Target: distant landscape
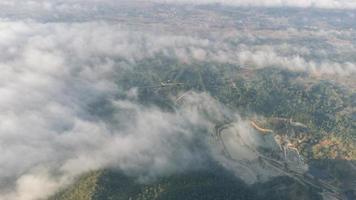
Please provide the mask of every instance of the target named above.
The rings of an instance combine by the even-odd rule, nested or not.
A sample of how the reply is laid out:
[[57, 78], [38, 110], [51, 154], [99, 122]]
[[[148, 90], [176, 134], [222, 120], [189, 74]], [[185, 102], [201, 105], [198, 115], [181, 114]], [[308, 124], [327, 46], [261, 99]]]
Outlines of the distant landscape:
[[323, 200], [356, 200], [356, 71], [356, 3], [340, 0], [285, 1], [261, 0], [252, 3], [244, 0], [234, 1], [202, 0], [164, 1], [160, 0], [134, 1], [91, 0], [13, 1], [3, 0], [0, 5], [0, 148], [3, 153], [0, 163], [0, 200], [7, 200], [237, 200], [288, 199]]

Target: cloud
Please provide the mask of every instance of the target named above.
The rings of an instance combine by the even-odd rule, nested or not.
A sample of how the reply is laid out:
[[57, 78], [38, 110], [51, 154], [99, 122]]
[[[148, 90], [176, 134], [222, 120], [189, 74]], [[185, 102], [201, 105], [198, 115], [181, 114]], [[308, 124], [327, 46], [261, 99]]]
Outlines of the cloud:
[[[178, 49], [198, 45], [208, 45], [209, 41], [177, 36], [169, 36], [155, 37], [151, 34], [132, 32], [124, 30], [117, 26], [99, 22], [66, 24], [44, 24], [33, 22], [1, 22], [0, 47], [3, 53], [0, 58], [0, 96], [0, 149], [2, 153], [0, 160], [0, 198], [6, 200], [29, 200], [42, 198], [51, 194], [59, 188], [69, 183], [78, 175], [87, 171], [110, 167], [121, 169], [127, 174], [136, 176], [142, 181], [158, 176], [201, 167], [213, 157], [212, 151], [208, 141], [216, 121], [221, 120], [230, 112], [207, 94], [192, 93], [185, 98], [185, 103], [179, 108], [179, 112], [167, 112], [155, 107], [146, 107], [135, 102], [135, 91], [122, 91], [116, 83], [117, 74], [128, 69], [141, 59], [153, 57], [157, 53], [173, 47]], [[110, 117], [119, 124], [109, 122], [93, 114], [89, 109], [94, 105], [100, 107], [103, 99], [108, 102], [113, 113]], [[124, 96], [130, 94], [128, 99], [119, 99], [114, 96]], [[198, 50], [193, 57], [201, 58], [201, 54]], [[167, 55], [176, 55], [168, 51]]]
[[[343, 75], [355, 74], [355, 64], [347, 61], [340, 63], [326, 59], [315, 61], [303, 57], [314, 53], [307, 47], [302, 48], [286, 45], [282, 46], [264, 45], [254, 43], [258, 38], [240, 33], [230, 36], [239, 41], [237, 45], [230, 43], [228, 38], [217, 35], [203, 37], [163, 31], [159, 33], [146, 30], [131, 29], [120, 23], [114, 23], [103, 20], [82, 22], [74, 22], [87, 14], [87, 10], [98, 12], [99, 1], [91, 1], [83, 6], [82, 1], [0, 1], [1, 9], [5, 11], [0, 21], [0, 130], [0, 199], [11, 200], [36, 199], [48, 196], [59, 188], [71, 182], [77, 175], [92, 170], [109, 167], [115, 167], [130, 175], [135, 175], [142, 181], [155, 177], [194, 168], [204, 167], [205, 162], [214, 159], [235, 172], [250, 183], [257, 181], [256, 174], [263, 176], [267, 179], [273, 172], [262, 169], [258, 166], [244, 163], [247, 158], [249, 164], [259, 156], [241, 146], [236, 150], [246, 153], [236, 153], [235, 158], [238, 162], [231, 162], [222, 155], [220, 147], [211, 145], [211, 136], [216, 121], [221, 121], [227, 116], [236, 118], [235, 128], [251, 146], [258, 144], [258, 138], [251, 136], [254, 132], [247, 127], [247, 123], [207, 94], [191, 93], [184, 98], [184, 104], [179, 107], [177, 112], [167, 112], [153, 106], [143, 106], [136, 102], [137, 89], [123, 90], [117, 83], [117, 79], [124, 70], [131, 70], [134, 65], [148, 58], [155, 58], [159, 55], [179, 60], [182, 64], [198, 62], [214, 62], [259, 68], [268, 67], [279, 67], [292, 70]], [[38, 15], [41, 19], [43, 12], [52, 12], [56, 14], [63, 13], [69, 19], [46, 23], [37, 21], [33, 15]], [[109, 103], [111, 123], [90, 111], [95, 106], [102, 106], [103, 101]], [[20, 14], [16, 8], [24, 8], [24, 16]], [[246, 174], [245, 164], [250, 168]], [[70, 17], [77, 11], [78, 16]], [[119, 96], [126, 96], [129, 98], [116, 98]], [[112, 0], [99, 3], [112, 3]]]
[[[339, 9], [352, 9], [356, 8], [356, 3], [352, 0], [301, 0], [297, 1], [293, 0], [256, 0], [252, 1], [248, 0], [175, 0], [138, 0], [134, 1], [131, 1], [137, 4], [152, 3], [152, 2], [159, 3], [187, 4], [215, 4], [217, 3], [225, 5], [242, 6], [274, 7], [314, 7], [318, 8]], [[118, 3], [129, 4], [128, 2], [122, 1], [104, 0], [100, 1], [96, 0], [90, 0], [84, 1], [88, 4], [84, 5], [82, 0], [53, 0], [49, 1], [41, 0], [12, 0], [14, 1], [3, 0], [0, 5], [5, 6], [9, 8], [13, 8], [20, 5], [29, 9], [58, 10], [56, 11], [73, 10], [79, 10], [87, 8], [93, 8], [98, 5], [114, 5]]]
[[238, 6], [258, 6], [265, 7], [263, 6], [270, 7], [285, 7], [283, 6], [292, 7], [310, 7], [325, 8], [348, 9], [356, 7], [356, 2], [349, 0], [301, 0], [297, 1], [293, 0], [256, 0], [252, 1], [248, 0], [196, 0], [198, 1], [192, 0], [181, 0], [177, 1], [169, 0], [152, 0], [157, 2], [178, 3], [182, 3], [205, 4], [218, 3], [222, 4]]
[[245, 66], [249, 66], [258, 68], [273, 67], [278, 67], [286, 69], [293, 71], [307, 72], [311, 74], [318, 75], [325, 74], [330, 75], [334, 75], [347, 76], [356, 73], [356, 64], [349, 62], [340, 63], [329, 61], [307, 61], [302, 57], [298, 55], [290, 56], [284, 56], [278, 55], [274, 50], [266, 51], [261, 50], [251, 51], [248, 50], [239, 52], [238, 57], [240, 65]]

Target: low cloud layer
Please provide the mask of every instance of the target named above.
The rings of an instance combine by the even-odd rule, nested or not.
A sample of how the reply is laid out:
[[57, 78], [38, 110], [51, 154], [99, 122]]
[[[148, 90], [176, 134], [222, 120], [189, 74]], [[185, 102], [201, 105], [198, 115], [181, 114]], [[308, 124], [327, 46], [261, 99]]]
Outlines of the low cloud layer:
[[[331, 52], [300, 45], [290, 45], [287, 40], [281, 44], [261, 44], [258, 36], [238, 31], [227, 32], [226, 34], [212, 34], [207, 37], [171, 31], [163, 31], [141, 30], [123, 23], [103, 19], [89, 20], [92, 14], [104, 12], [99, 5], [113, 5], [114, 1], [91, 1], [83, 7], [83, 1], [0, 1], [0, 34], [0, 149], [2, 153], [0, 160], [0, 199], [9, 200], [33, 200], [50, 195], [59, 188], [69, 183], [78, 175], [87, 171], [109, 167], [120, 169], [130, 175], [135, 175], [140, 181], [189, 169], [204, 167], [205, 163], [212, 159], [233, 170], [249, 183], [256, 181], [256, 174], [267, 177], [266, 172], [256, 166], [249, 166], [253, 173], [244, 171], [243, 163], [230, 161], [221, 155], [221, 150], [211, 143], [211, 135], [216, 121], [223, 121], [226, 116], [235, 117], [238, 122], [233, 126], [254, 146], [258, 138], [249, 138], [253, 132], [236, 113], [228, 110], [207, 94], [203, 93], [190, 93], [176, 112], [168, 112], [153, 106], [143, 106], [137, 102], [135, 89], [126, 92], [116, 81], [123, 70], [129, 70], [136, 64], [143, 60], [160, 56], [177, 59], [182, 65], [198, 62], [214, 62], [252, 68], [277, 67], [295, 71], [304, 71], [313, 73], [349, 76], [356, 73], [356, 67], [352, 60], [337, 61], [329, 59]], [[319, 1], [254, 1], [253, 6], [306, 6], [343, 8], [356, 6], [352, 2]], [[102, 106], [110, 106], [110, 121], [98, 116], [92, 110], [100, 110]], [[237, 160], [246, 160], [246, 155], [257, 158], [256, 154], [251, 151], [244, 154], [237, 154]], [[222, 3], [238, 5], [253, 5], [245, 1], [226, 1]], [[325, 37], [335, 34], [337, 38], [344, 33], [330, 33], [320, 31], [318, 36]], [[335, 55], [343, 54], [344, 47], [339, 48], [331, 45]], [[43, 11], [51, 13], [52, 22], [46, 23]], [[356, 45], [350, 44], [345, 51], [353, 53]], [[58, 13], [65, 18], [54, 22]], [[292, 29], [293, 34], [298, 35], [301, 31]], [[198, 1], [198, 3], [211, 3], [214, 1]], [[24, 8], [23, 12], [19, 13], [16, 8]], [[242, 146], [238, 150], [247, 150]]]
[[248, 0], [196, 0], [198, 1], [192, 0], [180, 0], [176, 1], [170, 0], [152, 0], [158, 2], [181, 3], [205, 4], [217, 3], [222, 4], [238, 6], [244, 6], [277, 7], [285, 7], [283, 6], [292, 7], [309, 7], [324, 8], [345, 9], [349, 9], [356, 8], [356, 2], [349, 0], [298, 0], [300, 1], [292, 0], [256, 0], [252, 1]]
[[[94, 169], [111, 166], [116, 166], [130, 173], [140, 174], [144, 177], [155, 176], [155, 173], [168, 173], [177, 170], [177, 162], [189, 164], [192, 160], [197, 161], [204, 158], [200, 151], [190, 151], [189, 142], [195, 137], [190, 130], [192, 125], [205, 127], [205, 122], [195, 115], [196, 119], [178, 115], [165, 113], [156, 108], [145, 108], [131, 102], [114, 100], [112, 96], [121, 92], [114, 83], [113, 75], [120, 72], [121, 65], [112, 60], [125, 57], [130, 60], [138, 56], [136, 51], [129, 53], [124, 40], [113, 41], [117, 39], [128, 39], [128, 33], [112, 32], [115, 30], [107, 30], [108, 26], [98, 24], [52, 25], [17, 23], [2, 23], [1, 48], [3, 52], [0, 65], [1, 83], [0, 93], [2, 97], [0, 104], [0, 136], [2, 156], [0, 161], [1, 165], [0, 184], [3, 189], [1, 199], [36, 199], [50, 192], [67, 182], [76, 175]], [[106, 123], [91, 116], [87, 107], [102, 99], [109, 101], [117, 112], [116, 116], [130, 125], [121, 130], [113, 129]], [[97, 34], [89, 30], [99, 27]], [[127, 120], [123, 120], [123, 115], [132, 117]], [[59, 173], [58, 179], [53, 177], [53, 173]], [[48, 187], [45, 191], [44, 186]]]
[[[146, 49], [145, 43], [151, 44], [151, 35], [126, 31], [115, 26], [104, 23], [48, 24], [15, 22], [1, 22], [1, 54], [0, 71], [1, 77], [0, 86], [0, 136], [2, 156], [0, 160], [0, 198], [6, 200], [32, 200], [48, 196], [63, 186], [69, 183], [78, 175], [87, 171], [110, 167], [121, 169], [127, 174], [136, 176], [142, 181], [158, 176], [201, 167], [212, 158], [217, 160], [221, 156], [209, 142], [215, 122], [224, 119], [225, 115], [234, 115], [208, 95], [192, 93], [188, 95], [176, 113], [166, 112], [156, 107], [142, 106], [135, 101], [135, 92], [122, 91], [115, 81], [116, 75], [142, 59], [153, 56], [157, 53], [175, 47], [198, 44], [203, 45], [209, 42], [172, 36], [156, 38], [156, 46]], [[104, 100], [110, 107], [112, 113], [110, 123], [92, 113], [92, 109], [100, 109]], [[116, 99], [117, 95], [129, 97], [127, 99]]]
[[[356, 8], [356, 3], [352, 0], [298, 0], [300, 1], [292, 0], [256, 0], [252, 1], [248, 0], [175, 0], [134, 0], [135, 3], [140, 4], [149, 2], [162, 3], [187, 4], [217, 4], [239, 6], [247, 6], [270, 7], [313, 7], [317, 8], [340, 9], [352, 9]], [[7, 6], [10, 8], [14, 7], [17, 5], [27, 6], [31, 8], [51, 10], [49, 9], [57, 9], [61, 10], [70, 9], [81, 9], [87, 6], [82, 6], [83, 0], [76, 0], [72, 1], [68, 0], [53, 0], [49, 1], [41, 0], [12, 0], [14, 1], [3, 0], [0, 5]], [[96, 0], [90, 0], [84, 2], [94, 5], [99, 5], [105, 3], [109, 4], [118, 3], [111, 0], [104, 0], [100, 1]]]

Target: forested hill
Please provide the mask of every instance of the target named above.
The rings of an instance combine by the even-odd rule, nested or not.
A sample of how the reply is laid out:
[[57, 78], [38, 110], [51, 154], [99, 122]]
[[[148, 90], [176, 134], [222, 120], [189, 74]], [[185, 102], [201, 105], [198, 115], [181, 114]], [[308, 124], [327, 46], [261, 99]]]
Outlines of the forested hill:
[[[351, 188], [355, 186], [356, 134], [356, 115], [355, 88], [344, 86], [335, 81], [327, 80], [321, 80], [306, 73], [288, 71], [278, 68], [266, 68], [262, 69], [246, 68], [238, 66], [209, 63], [199, 63], [183, 64], [174, 60], [159, 57], [138, 63], [135, 67], [117, 75], [117, 85], [124, 91], [136, 90], [138, 95], [136, 101], [147, 106], [156, 106], [167, 112], [177, 112], [180, 104], [184, 103], [184, 96], [191, 92], [206, 93], [230, 109], [240, 113], [243, 118], [250, 120], [257, 116], [264, 121], [263, 126], [273, 129], [277, 132], [279, 128], [267, 123], [275, 118], [282, 119], [291, 119], [308, 127], [306, 140], [297, 147], [303, 159], [309, 166], [309, 174], [325, 180], [336, 187], [344, 187], [339, 189], [343, 195], [354, 195]], [[188, 172], [167, 177], [162, 177], [144, 184], [137, 183], [135, 179], [115, 170], [106, 170], [91, 172], [81, 177], [71, 187], [60, 192], [50, 199], [64, 200], [71, 199], [167, 199], [311, 199], [320, 199], [320, 189], [307, 186], [289, 177], [278, 177], [264, 183], [257, 183], [253, 185], [247, 185], [215, 162], [216, 167], [211, 167], [208, 171]], [[94, 116], [101, 116], [110, 112], [111, 108], [110, 103], [106, 102], [105, 106], [91, 111]], [[126, 92], [116, 98], [127, 98]]]

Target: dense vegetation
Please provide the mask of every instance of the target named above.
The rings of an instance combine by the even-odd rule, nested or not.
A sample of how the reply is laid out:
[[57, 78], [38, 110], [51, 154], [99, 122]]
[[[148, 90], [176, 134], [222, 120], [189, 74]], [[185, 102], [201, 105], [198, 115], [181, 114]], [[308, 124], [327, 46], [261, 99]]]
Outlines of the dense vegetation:
[[[117, 77], [117, 84], [122, 91], [117, 98], [126, 98], [127, 91], [133, 88], [137, 88], [139, 102], [146, 105], [154, 105], [173, 113], [177, 106], [172, 97], [176, 97], [187, 91], [206, 92], [233, 111], [238, 111], [243, 117], [248, 118], [255, 114], [267, 118], [278, 117], [289, 118], [307, 125], [309, 129], [309, 138], [301, 148], [301, 152], [312, 167], [325, 171], [332, 176], [331, 180], [340, 185], [345, 182], [352, 183], [355, 177], [351, 174], [347, 161], [356, 160], [356, 115], [355, 88], [343, 87], [332, 81], [319, 81], [305, 73], [293, 72], [275, 68], [255, 69], [251, 68], [247, 69], [239, 66], [210, 63], [197, 63], [183, 64], [174, 59], [158, 56], [157, 58], [144, 60], [133, 67], [122, 71]], [[139, 184], [134, 179], [116, 171], [109, 170], [98, 172], [93, 172], [81, 178], [69, 189], [64, 190], [52, 198], [60, 200], [79, 199], [130, 199], [134, 200], [155, 199], [205, 199], [292, 199], [296, 197], [300, 199], [317, 199], [321, 198], [310, 188], [305, 188], [289, 178], [280, 177], [265, 183], [248, 186], [227, 172], [218, 167], [214, 167], [210, 171], [192, 172], [161, 178], [149, 183]], [[111, 113], [110, 102], [100, 102], [101, 106], [95, 106], [94, 115], [107, 116]]]
[[[170, 97], [175, 96], [180, 92], [190, 91], [206, 92], [233, 110], [237, 110], [244, 115], [255, 113], [265, 117], [280, 117], [291, 118], [307, 125], [310, 129], [312, 143], [316, 145], [323, 141], [327, 143], [338, 144], [333, 148], [319, 148], [318, 146], [308, 149], [309, 153], [313, 153], [313, 158], [331, 158], [356, 159], [355, 143], [356, 139], [356, 114], [355, 89], [341, 86], [334, 82], [325, 80], [319, 81], [305, 73], [293, 72], [276, 68], [254, 69], [247, 69], [236, 66], [207, 63], [182, 64], [175, 60], [161, 57], [155, 59], [145, 60], [118, 77], [118, 85], [122, 86], [124, 90], [138, 86], [140, 102], [147, 104], [154, 104], [167, 109], [175, 106]], [[163, 87], [146, 87], [149, 86], [156, 86], [167, 82], [181, 84]]]
[[[93, 172], [86, 175], [87, 179], [79, 179], [77, 183], [69, 189], [61, 192], [61, 194], [51, 198], [51, 200], [75, 200], [79, 199], [96, 200], [129, 200], [164, 200], [168, 199], [173, 200], [214, 200], [218, 199], [231, 200], [287, 199], [290, 199], [290, 196], [297, 196], [307, 200], [315, 200], [320, 199], [316, 192], [299, 184], [288, 178], [279, 178], [266, 183], [248, 186], [238, 179], [233, 175], [221, 168], [216, 168], [212, 167], [210, 170], [202, 171], [187, 172], [182, 174], [178, 174], [163, 178], [147, 183], [137, 183], [135, 179], [125, 175], [117, 171], [107, 170], [100, 172], [101, 176], [96, 176]], [[80, 185], [91, 185], [93, 178], [97, 184], [95, 191], [90, 190], [80, 187]], [[82, 197], [88, 193], [92, 194], [87, 198]], [[277, 194], [275, 190], [279, 191]]]

